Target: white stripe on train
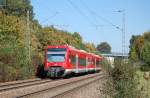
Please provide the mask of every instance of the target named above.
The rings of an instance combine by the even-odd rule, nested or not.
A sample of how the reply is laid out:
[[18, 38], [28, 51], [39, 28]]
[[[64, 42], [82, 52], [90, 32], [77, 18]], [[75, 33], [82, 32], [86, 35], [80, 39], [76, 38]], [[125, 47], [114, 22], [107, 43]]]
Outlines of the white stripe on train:
[[76, 69], [65, 69], [65, 74], [72, 73], [70, 72], [76, 73], [80, 73], [85, 72], [94, 71], [97, 70], [95, 71], [100, 71], [102, 69], [100, 68], [84, 68], [80, 69], [82, 68], [78, 69], [74, 68]]

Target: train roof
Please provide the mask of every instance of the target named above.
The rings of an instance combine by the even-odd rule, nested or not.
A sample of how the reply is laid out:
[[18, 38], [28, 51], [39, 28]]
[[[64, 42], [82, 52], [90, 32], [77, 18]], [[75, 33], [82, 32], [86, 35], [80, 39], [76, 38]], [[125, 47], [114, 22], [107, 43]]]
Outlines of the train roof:
[[87, 55], [96, 57], [97, 58], [102, 58], [102, 57], [93, 53], [90, 53], [84, 50], [78, 49], [70, 45], [57, 45], [55, 46], [47, 46], [47, 48], [68, 48], [70, 50], [75, 51], [82, 54], [82, 53], [86, 53]]

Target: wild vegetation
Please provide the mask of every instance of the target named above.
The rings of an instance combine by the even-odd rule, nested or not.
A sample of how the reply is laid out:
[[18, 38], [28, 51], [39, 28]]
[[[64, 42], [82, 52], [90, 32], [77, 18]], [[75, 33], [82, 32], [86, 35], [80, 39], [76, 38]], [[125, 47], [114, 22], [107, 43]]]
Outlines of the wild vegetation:
[[150, 32], [146, 32], [142, 35], [133, 35], [130, 41], [130, 57], [129, 57], [132, 62], [136, 64], [138, 62], [139, 62], [138, 64], [140, 65], [143, 70], [149, 70], [150, 66]]
[[[115, 65], [114, 68], [108, 67], [109, 65], [109, 63], [103, 63], [103, 70], [104, 68], [107, 74], [107, 77], [103, 86], [99, 88], [102, 94], [103, 92], [104, 98], [150, 98], [150, 85], [149, 87], [150, 81], [150, 71], [149, 73], [150, 66], [150, 62], [149, 64], [150, 58], [150, 32], [146, 32], [142, 35], [134, 36], [133, 35], [130, 41], [130, 50], [128, 63], [122, 60], [117, 60], [114, 65]], [[107, 62], [106, 60], [105, 62]]]
[[150, 98], [150, 94], [148, 93], [150, 93], [149, 88], [150, 90], [150, 84], [149, 86], [150, 82], [150, 31], [146, 32], [145, 31], [142, 35], [132, 36], [132, 37], [130, 41], [130, 57], [129, 57], [132, 62], [134, 66], [138, 68], [136, 71], [138, 78], [139, 81], [137, 86], [138, 86], [139, 91], [140, 89], [141, 97], [139, 98]]
[[[106, 79], [103, 81], [105, 81], [101, 87], [99, 87], [100, 91], [100, 93], [104, 94], [103, 95], [103, 98], [141, 98], [140, 96], [140, 94], [141, 96], [140, 91], [137, 86], [138, 85], [138, 81], [139, 81], [137, 77], [136, 70], [136, 68], [132, 66], [133, 65], [129, 63], [125, 63], [121, 61], [119, 62], [117, 62], [113, 65], [115, 65], [114, 68], [108, 67], [103, 67], [103, 68], [106, 72]], [[104, 63], [102, 64], [106, 64], [102, 66], [109, 66], [109, 63]]]

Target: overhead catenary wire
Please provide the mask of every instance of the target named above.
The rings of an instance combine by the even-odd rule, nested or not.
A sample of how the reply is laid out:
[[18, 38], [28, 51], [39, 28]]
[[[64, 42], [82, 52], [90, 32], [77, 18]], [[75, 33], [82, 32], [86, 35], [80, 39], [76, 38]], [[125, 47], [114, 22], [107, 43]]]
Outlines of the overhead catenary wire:
[[87, 22], [88, 20], [89, 24], [93, 25], [91, 26], [96, 26], [98, 24], [96, 24], [90, 20], [88, 16], [81, 10], [80, 9], [77, 5], [76, 5], [70, 0], [68, 0], [68, 3], [81, 15], [85, 20], [85, 17]]
[[[101, 25], [99, 24], [97, 19], [94, 15], [90, 13], [93, 17], [94, 21], [97, 25], [95, 25], [96, 29], [100, 26], [100, 27], [104, 27], [106, 25]], [[84, 8], [85, 6], [85, 8], [89, 13], [88, 6], [82, 1], [84, 0], [80, 0], [80, 1], [83, 6]]]
[[59, 12], [55, 12], [55, 13], [47, 18], [41, 22], [42, 24], [46, 22], [48, 22], [48, 20], [54, 18], [57, 14], [58, 16]]
[[[44, 6], [44, 8], [46, 8], [46, 10], [47, 10], [53, 14], [45, 18], [45, 17], [42, 16], [42, 19], [45, 19], [40, 22], [41, 24], [49, 23], [50, 25], [58, 28], [64, 30], [66, 29], [64, 27], [68, 27], [69, 25], [68, 24], [55, 24], [52, 22], [52, 19], [54, 19], [55, 17], [58, 16], [58, 13], [60, 15], [60, 11], [55, 11], [54, 13], [53, 10], [50, 7]], [[36, 4], [39, 4], [38, 0], [37, 1], [36, 0], [34, 1]], [[36, 16], [41, 17], [40, 16], [36, 14]], [[43, 26], [49, 26], [48, 24]], [[36, 1], [36, 2], [35, 1]], [[52, 12], [53, 12], [53, 13]], [[45, 15], [44, 16], [45, 16]]]
[[92, 14], [90, 15], [95, 15], [96, 16], [100, 19], [110, 24], [110, 25], [114, 27], [122, 32], [122, 58], [123, 56], [124, 55], [126, 51], [125, 46], [126, 43], [125, 42], [126, 37], [125, 36], [126, 33], [125, 28], [125, 10], [119, 10], [116, 12], [123, 13], [122, 26], [122, 28], [121, 28], [110, 21], [102, 16], [98, 14], [92, 10], [85, 4], [83, 0], [81, 0], [82, 5], [85, 6], [86, 10], [90, 13]]
[[110, 21], [102, 16], [98, 14], [89, 8], [86, 4], [86, 2], [85, 4], [83, 0], [80, 0], [82, 4], [91, 15], [94, 15], [105, 22], [109, 24], [117, 29], [121, 30], [122, 32], [122, 28], [121, 28]]

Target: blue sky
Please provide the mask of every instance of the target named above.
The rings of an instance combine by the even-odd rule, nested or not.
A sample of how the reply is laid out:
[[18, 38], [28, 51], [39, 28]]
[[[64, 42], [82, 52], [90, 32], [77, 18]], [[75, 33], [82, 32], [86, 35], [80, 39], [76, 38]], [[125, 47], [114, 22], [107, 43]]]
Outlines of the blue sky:
[[[150, 0], [32, 0], [31, 2], [34, 8], [35, 15], [35, 19], [38, 19], [40, 23], [44, 26], [51, 25], [53, 25], [58, 28], [61, 29], [71, 32], [79, 32], [83, 38], [85, 42], [92, 42], [96, 45], [104, 41], [108, 42], [111, 46], [112, 47], [112, 51], [117, 52], [121, 52], [122, 48], [122, 35], [121, 31], [115, 28], [112, 24], [121, 28], [122, 28], [122, 20], [123, 16], [122, 13], [119, 13], [116, 11], [125, 9], [125, 16], [126, 22], [125, 20], [126, 28], [126, 45], [128, 48], [129, 42], [129, 41], [132, 35], [137, 35], [150, 30]], [[128, 50], [127, 48], [126, 51]]]

